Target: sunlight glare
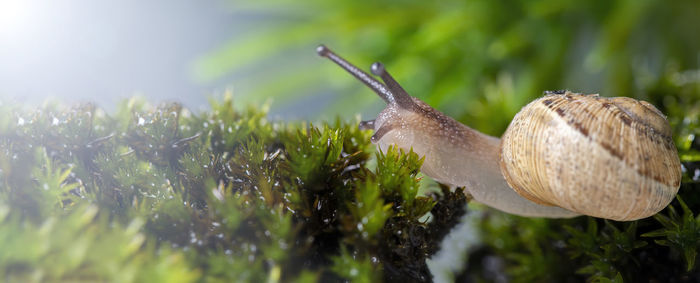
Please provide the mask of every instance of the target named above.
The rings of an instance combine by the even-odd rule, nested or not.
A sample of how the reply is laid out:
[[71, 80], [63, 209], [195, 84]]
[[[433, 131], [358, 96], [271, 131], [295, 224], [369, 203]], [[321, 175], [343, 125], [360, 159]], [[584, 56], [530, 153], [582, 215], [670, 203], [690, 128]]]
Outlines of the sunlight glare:
[[27, 31], [32, 22], [32, 1], [20, 0], [0, 0], [0, 38], [10, 39]]

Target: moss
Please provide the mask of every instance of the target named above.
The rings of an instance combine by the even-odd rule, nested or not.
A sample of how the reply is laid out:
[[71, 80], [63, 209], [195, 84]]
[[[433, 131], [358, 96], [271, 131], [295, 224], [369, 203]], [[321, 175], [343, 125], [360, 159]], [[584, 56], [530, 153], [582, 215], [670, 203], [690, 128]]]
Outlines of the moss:
[[[369, 132], [357, 129], [357, 121], [311, 124], [268, 122], [265, 108], [236, 110], [229, 96], [222, 101], [213, 101], [209, 112], [192, 113], [175, 103], [153, 108], [138, 100], [125, 101], [112, 116], [89, 104], [66, 109], [54, 105], [33, 111], [0, 104], [0, 251], [0, 276], [7, 281], [235, 282], [288, 281], [310, 282], [347, 281], [359, 282], [396, 281], [425, 282], [433, 280], [425, 260], [437, 252], [444, 237], [467, 212], [462, 188], [451, 190], [443, 186], [427, 194], [419, 194], [421, 157], [393, 148], [373, 153]], [[656, 217], [622, 223], [585, 217], [563, 220], [521, 218], [486, 209], [476, 216], [483, 243], [471, 250], [463, 273], [456, 278], [467, 280], [557, 281], [697, 281], [700, 277], [696, 256], [700, 241], [700, 198], [697, 193], [699, 161], [697, 84], [676, 84], [668, 77], [648, 86], [645, 97], [668, 114], [685, 171], [678, 199]]]
[[[368, 143], [370, 132], [358, 130], [354, 123], [337, 122], [323, 125], [274, 123], [267, 120], [265, 111], [253, 108], [237, 111], [228, 96], [223, 102], [213, 101], [211, 112], [194, 114], [175, 103], [152, 108], [137, 99], [123, 103], [112, 117], [92, 105], [63, 109], [57, 106], [31, 111], [5, 106], [1, 114], [0, 195], [2, 245], [4, 251], [0, 265], [3, 279], [13, 281], [69, 281], [73, 280], [134, 282], [249, 281], [298, 281], [309, 282], [347, 279], [355, 281], [395, 280], [399, 278], [429, 282], [431, 278], [424, 259], [434, 253], [441, 238], [464, 209], [463, 194], [446, 191], [440, 196], [418, 196], [420, 160], [416, 154], [393, 149], [376, 155], [377, 167], [371, 171], [367, 166], [372, 146]], [[428, 222], [421, 220], [433, 208], [436, 221]]]

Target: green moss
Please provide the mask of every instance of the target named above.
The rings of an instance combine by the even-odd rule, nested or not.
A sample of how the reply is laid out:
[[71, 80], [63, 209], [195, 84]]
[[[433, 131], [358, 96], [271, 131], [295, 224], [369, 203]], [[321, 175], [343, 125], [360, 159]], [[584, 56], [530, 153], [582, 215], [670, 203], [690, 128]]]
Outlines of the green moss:
[[[228, 96], [223, 102], [212, 101], [212, 112], [194, 114], [174, 103], [153, 108], [138, 100], [122, 103], [113, 117], [90, 105], [64, 109], [59, 106], [32, 111], [6, 106], [0, 114], [1, 172], [0, 203], [1, 277], [10, 281], [68, 281], [169, 282], [296, 281], [309, 282], [347, 279], [355, 281], [402, 278], [426, 281], [431, 279], [424, 259], [435, 252], [442, 235], [431, 232], [449, 230], [463, 211], [464, 201], [453, 201], [458, 194], [447, 191], [441, 196], [417, 196], [420, 162], [416, 154], [391, 149], [386, 153], [378, 153], [376, 170], [365, 167], [371, 156], [370, 132], [357, 129], [355, 123], [336, 122], [319, 126], [268, 122], [264, 109], [235, 110]], [[429, 210], [440, 207], [436, 221], [427, 223], [420, 220]]]
[[[91, 105], [63, 109], [56, 105], [32, 111], [0, 105], [0, 255], [0, 278], [9, 281], [229, 282], [296, 281], [302, 282], [355, 281], [432, 281], [425, 260], [437, 252], [444, 237], [466, 212], [464, 189], [441, 186], [426, 195], [419, 194], [421, 158], [411, 151], [405, 152], [394, 147], [372, 154], [374, 146], [369, 143], [371, 132], [357, 129], [357, 121], [314, 124], [289, 124], [267, 121], [265, 109], [236, 110], [229, 96], [220, 102], [212, 101], [211, 111], [194, 114], [174, 103], [153, 108], [136, 99], [123, 103], [112, 116]], [[698, 178], [700, 143], [696, 141], [699, 103], [697, 83], [678, 84], [664, 79], [648, 86], [644, 96], [668, 114], [685, 172], [678, 199], [656, 217], [622, 223], [585, 217], [563, 220], [534, 219], [511, 216], [489, 209], [475, 215], [482, 244], [471, 249], [461, 278], [493, 280], [495, 273], [515, 281], [691, 281], [700, 278], [696, 257], [700, 242]]]
[[81, 205], [58, 215], [46, 217], [41, 223], [31, 224], [21, 220], [21, 216], [10, 210], [5, 206], [0, 207], [2, 214], [0, 218], [0, 248], [4, 252], [0, 256], [0, 263], [3, 281], [14, 282], [96, 281], [131, 282], [191, 282], [201, 275], [197, 268], [190, 266], [182, 254], [167, 247], [160, 247], [156, 253], [154, 243], [147, 243], [148, 236], [142, 233], [144, 219], [135, 218], [125, 225], [107, 222], [108, 215], [97, 207], [90, 205]]
[[677, 254], [682, 254], [687, 266], [686, 272], [694, 269], [696, 265], [695, 263], [698, 250], [700, 247], [700, 216], [694, 218], [693, 213], [682, 199], [678, 196], [678, 201], [683, 211], [682, 215], [678, 214], [673, 206], [669, 206], [668, 211], [668, 216], [662, 214], [658, 214], [653, 217], [664, 226], [663, 228], [643, 234], [644, 237], [661, 237], [654, 242], [660, 245], [670, 247], [672, 251]]

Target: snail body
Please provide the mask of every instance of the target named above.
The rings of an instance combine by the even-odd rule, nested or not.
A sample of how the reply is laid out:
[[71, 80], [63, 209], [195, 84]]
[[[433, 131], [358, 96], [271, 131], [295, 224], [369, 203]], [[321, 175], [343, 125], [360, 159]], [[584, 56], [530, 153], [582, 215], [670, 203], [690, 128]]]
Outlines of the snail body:
[[581, 214], [622, 221], [641, 219], [657, 213], [672, 201], [680, 185], [681, 172], [680, 163], [668, 123], [662, 113], [649, 103], [624, 97], [607, 98], [596, 95], [584, 95], [563, 91], [551, 92], [527, 105], [516, 115], [501, 139], [483, 134], [464, 125], [436, 110], [420, 100], [407, 94], [379, 63], [372, 64], [371, 72], [383, 78], [384, 85], [323, 46], [318, 46], [317, 53], [335, 62], [368, 86], [388, 103], [375, 120], [362, 122], [359, 128], [375, 130], [371, 141], [384, 151], [391, 145], [412, 150], [425, 158], [421, 171], [441, 183], [462, 187], [478, 202], [509, 213], [523, 216], [556, 218], [573, 217]]

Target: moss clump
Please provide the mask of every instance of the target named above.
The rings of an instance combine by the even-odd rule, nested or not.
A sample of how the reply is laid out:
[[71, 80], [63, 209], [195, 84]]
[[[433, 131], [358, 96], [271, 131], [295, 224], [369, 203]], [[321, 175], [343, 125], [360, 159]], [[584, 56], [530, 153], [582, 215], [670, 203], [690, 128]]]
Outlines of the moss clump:
[[[234, 110], [230, 97], [221, 102], [212, 102], [212, 112], [193, 114], [174, 103], [153, 109], [136, 99], [123, 103], [112, 117], [89, 105], [66, 109], [50, 107], [34, 111], [25, 111], [5, 105], [0, 113], [0, 236], [3, 253], [0, 257], [0, 278], [11, 281], [75, 281], [166, 282], [315, 281], [342, 280], [373, 282], [379, 279], [421, 281], [431, 281], [425, 259], [436, 251], [441, 238], [464, 212], [464, 196], [460, 193], [446, 190], [431, 197], [418, 196], [420, 160], [416, 154], [393, 149], [376, 154], [376, 169], [366, 167], [370, 156], [369, 133], [358, 130], [355, 125], [340, 122], [318, 126], [267, 122], [265, 111], [251, 108], [241, 111]], [[433, 214], [427, 222], [423, 217], [432, 210]]]

